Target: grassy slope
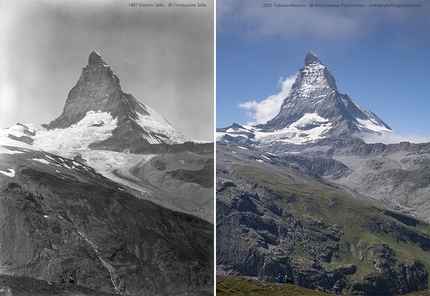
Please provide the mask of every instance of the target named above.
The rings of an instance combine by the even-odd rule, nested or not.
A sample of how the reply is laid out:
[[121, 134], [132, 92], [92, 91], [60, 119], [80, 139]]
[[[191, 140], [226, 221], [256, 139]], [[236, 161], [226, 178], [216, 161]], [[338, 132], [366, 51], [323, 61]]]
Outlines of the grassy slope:
[[430, 296], [430, 288], [429, 290], [425, 290], [417, 292], [410, 293], [406, 294], [403, 295], [406, 296]]
[[245, 295], [249, 296], [272, 295], [294, 296], [298, 295], [307, 296], [312, 296], [331, 295], [307, 289], [294, 285], [289, 284], [271, 283], [263, 282], [240, 276], [226, 275], [216, 275], [216, 295]]
[[[318, 180], [308, 175], [297, 171], [293, 175], [303, 179], [299, 182], [294, 180], [291, 176], [291, 171], [287, 169], [282, 172], [273, 173], [269, 171], [257, 170], [252, 166], [242, 165], [234, 165], [230, 167], [250, 181], [255, 182], [270, 189], [275, 193], [288, 198], [293, 202], [281, 200], [275, 202], [287, 212], [299, 217], [310, 217], [324, 222], [328, 225], [339, 225], [344, 234], [339, 243], [345, 247], [352, 245], [356, 247], [358, 242], [368, 245], [384, 243], [394, 249], [397, 255], [398, 262], [406, 262], [412, 258], [416, 258], [423, 262], [429, 272], [430, 270], [430, 254], [409, 241], [405, 242], [397, 241], [391, 236], [382, 232], [375, 232], [371, 230], [372, 225], [392, 223], [402, 224], [398, 220], [384, 214], [385, 210], [365, 200], [358, 199], [353, 197], [322, 179]], [[331, 268], [348, 264], [353, 264], [357, 266], [357, 271], [354, 275], [350, 275], [352, 281], [360, 282], [363, 275], [375, 272], [373, 265], [359, 259], [358, 250], [354, 256], [351, 252], [340, 253], [339, 258], [334, 258], [330, 264]], [[423, 222], [414, 228], [406, 225], [401, 226], [412, 229], [420, 229], [423, 234], [430, 235], [430, 226]], [[363, 253], [365, 259], [367, 254]]]
[[[269, 283], [251, 279], [246, 277], [230, 275], [216, 275], [216, 296], [233, 295], [245, 295], [249, 296], [272, 295], [295, 296], [299, 295], [304, 296], [312, 296], [333, 295], [303, 288], [298, 286], [289, 284]], [[402, 296], [430, 296], [430, 290], [422, 290], [424, 291], [410, 293]]]

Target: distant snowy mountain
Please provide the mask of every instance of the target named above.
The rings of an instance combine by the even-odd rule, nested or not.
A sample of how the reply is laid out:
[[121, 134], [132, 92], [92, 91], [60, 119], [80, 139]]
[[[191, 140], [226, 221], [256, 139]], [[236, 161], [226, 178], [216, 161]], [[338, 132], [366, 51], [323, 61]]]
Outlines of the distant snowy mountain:
[[224, 143], [232, 142], [245, 144], [257, 148], [261, 145], [280, 143], [299, 145], [310, 144], [326, 138], [342, 138], [356, 136], [363, 133], [378, 134], [392, 133], [391, 128], [372, 112], [354, 102], [346, 95], [339, 93], [337, 89], [335, 79], [327, 68], [314, 53], [310, 52], [306, 55], [304, 65], [299, 71], [290, 93], [284, 100], [277, 115], [266, 123], [253, 126], [244, 126], [235, 124], [227, 128], [217, 129], [217, 141]]

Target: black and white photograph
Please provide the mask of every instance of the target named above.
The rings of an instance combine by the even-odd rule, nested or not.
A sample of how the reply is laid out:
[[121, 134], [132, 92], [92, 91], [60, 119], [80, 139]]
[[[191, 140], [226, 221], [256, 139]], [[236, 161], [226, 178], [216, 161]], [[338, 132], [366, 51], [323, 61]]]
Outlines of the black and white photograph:
[[214, 1], [100, 1], [5, 0], [0, 3], [0, 168], [0, 295], [213, 295], [214, 289]]

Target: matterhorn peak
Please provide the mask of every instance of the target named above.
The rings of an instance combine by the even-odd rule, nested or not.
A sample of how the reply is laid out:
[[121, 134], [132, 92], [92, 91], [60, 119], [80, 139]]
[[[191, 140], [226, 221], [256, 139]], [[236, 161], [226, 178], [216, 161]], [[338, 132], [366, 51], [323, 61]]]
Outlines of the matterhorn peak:
[[321, 60], [319, 59], [317, 55], [310, 51], [306, 56], [305, 59], [305, 66], [308, 66], [309, 64], [316, 63], [322, 64]]
[[338, 139], [356, 136], [361, 133], [382, 134], [392, 132], [389, 126], [373, 113], [350, 99], [347, 95], [339, 93], [333, 76], [327, 68], [313, 52], [309, 52], [305, 58], [305, 65], [298, 71], [295, 82], [292, 86], [288, 95], [283, 101], [278, 114], [266, 123], [246, 128], [233, 126], [220, 131], [218, 138], [222, 142], [236, 141], [242, 145], [256, 147], [278, 144], [282, 146], [286, 144], [299, 145], [314, 143], [325, 138]]
[[326, 137], [329, 133], [333, 136], [349, 135], [365, 131], [378, 133], [385, 132], [390, 132], [391, 130], [383, 121], [371, 112], [355, 103], [346, 95], [340, 94], [337, 89], [335, 79], [329, 70], [313, 52], [309, 52], [305, 58], [305, 65], [300, 69], [295, 82], [289, 95], [284, 100], [280, 111], [276, 117], [269, 121], [264, 127], [265, 130], [271, 131], [288, 127], [302, 121], [312, 114], [322, 123], [327, 122], [327, 128], [330, 124], [330, 128], [324, 131]]
[[89, 57], [88, 61], [88, 65], [92, 66], [104, 64], [107, 65], [106, 61], [104, 59], [98, 52], [94, 51], [92, 51]]
[[69, 92], [62, 114], [56, 119], [44, 127], [50, 130], [72, 128], [87, 125], [91, 127], [103, 126], [110, 122], [115, 122], [115, 126], [112, 131], [112, 137], [96, 144], [94, 142], [90, 148], [117, 150], [132, 149], [140, 149], [149, 144], [169, 144], [182, 143], [189, 140], [172, 126], [159, 114], [148, 106], [141, 103], [133, 96], [122, 91], [119, 79], [112, 69], [98, 52], [92, 51], [88, 59], [88, 65], [82, 69], [82, 73], [76, 84]]

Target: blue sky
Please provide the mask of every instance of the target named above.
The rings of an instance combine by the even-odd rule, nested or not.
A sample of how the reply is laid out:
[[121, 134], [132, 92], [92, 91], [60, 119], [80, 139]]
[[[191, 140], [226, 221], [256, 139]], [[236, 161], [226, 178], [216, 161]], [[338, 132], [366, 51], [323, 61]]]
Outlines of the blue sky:
[[[399, 3], [420, 4], [422, 7], [369, 7], [369, 4], [382, 1], [329, 1], [326, 3], [355, 3], [367, 5], [365, 7], [337, 8], [309, 7], [310, 1], [291, 1], [297, 4], [306, 4], [305, 8], [292, 8], [262, 7], [266, 1], [217, 0], [216, 55], [216, 127], [226, 127], [234, 123], [244, 124], [256, 121], [245, 113], [253, 111], [238, 107], [242, 103], [253, 101], [260, 102], [272, 95], [281, 93], [281, 82], [296, 74], [299, 68], [303, 66], [305, 56], [310, 51], [314, 52], [328, 68], [335, 78], [339, 92], [349, 95], [352, 100], [375, 113], [389, 125], [396, 133], [403, 135], [421, 135], [430, 141], [430, 2], [422, 0], [412, 1], [388, 1], [395, 4]], [[259, 112], [267, 111], [261, 109], [274, 107], [261, 105]], [[279, 1], [276, 3], [292, 3], [289, 1]]]

